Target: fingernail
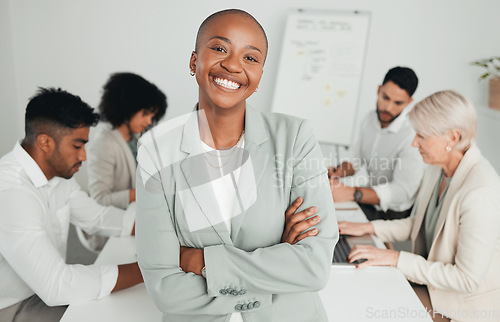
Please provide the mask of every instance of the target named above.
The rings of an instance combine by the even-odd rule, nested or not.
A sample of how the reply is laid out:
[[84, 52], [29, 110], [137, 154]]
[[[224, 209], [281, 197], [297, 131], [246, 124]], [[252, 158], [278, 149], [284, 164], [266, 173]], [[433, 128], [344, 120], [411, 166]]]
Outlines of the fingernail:
[[354, 267], [359, 268], [359, 266], [357, 265]]
[[315, 212], [315, 208], [314, 207], [310, 207], [312, 208], [309, 208], [308, 213], [312, 214], [313, 213]]
[[318, 233], [318, 229], [313, 229], [311, 233], [314, 235], [316, 235]]
[[340, 235], [341, 231], [339, 228], [339, 233]]
[[299, 197], [296, 199], [296, 203], [300, 203], [301, 201], [301, 197]]
[[315, 222], [319, 222], [320, 219], [319, 216], [316, 216], [312, 218], [312, 221]]

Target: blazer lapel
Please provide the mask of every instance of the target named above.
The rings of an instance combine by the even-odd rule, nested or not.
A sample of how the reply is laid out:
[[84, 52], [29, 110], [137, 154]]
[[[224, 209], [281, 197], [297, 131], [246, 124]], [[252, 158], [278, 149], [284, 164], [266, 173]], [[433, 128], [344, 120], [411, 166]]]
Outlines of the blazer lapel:
[[419, 195], [418, 201], [415, 206], [416, 206], [415, 220], [412, 231], [411, 235], [411, 239], [413, 243], [412, 247], [414, 252], [419, 253], [418, 244], [417, 238], [422, 225], [425, 214], [434, 188], [439, 178], [439, 173], [442, 169], [438, 167], [433, 166], [427, 171], [431, 172], [426, 177], [430, 181], [429, 184], [422, 182], [421, 186], [426, 188], [420, 192]]
[[197, 116], [195, 111], [184, 125], [181, 147], [181, 150], [189, 155], [181, 163], [180, 167], [188, 185], [190, 190], [194, 196], [203, 215], [220, 238], [224, 244], [233, 245], [229, 233], [226, 227], [211, 183], [214, 178], [211, 178], [207, 166], [201, 146]]
[[131, 186], [134, 187], [136, 186], [136, 162], [133, 155], [131, 150], [127, 143], [123, 138], [120, 133], [116, 130], [111, 131], [111, 132], [116, 141], [118, 142], [121, 149], [125, 156], [127, 165], [127, 169], [128, 169], [131, 180]]
[[269, 154], [266, 150], [263, 144], [269, 139], [269, 134], [265, 127], [263, 119], [259, 112], [248, 106], [247, 105], [245, 113], [245, 144], [244, 149], [245, 151], [236, 190], [236, 194], [238, 199], [235, 203], [235, 211], [242, 214], [232, 218], [231, 225], [231, 237], [233, 241], [236, 239], [246, 216], [247, 211], [256, 200], [258, 187], [261, 180], [266, 169], [269, 158]]
[[466, 153], [460, 162], [454, 174], [444, 200], [443, 204], [436, 226], [433, 237], [433, 241], [432, 245], [434, 245], [437, 238], [443, 227], [449, 211], [450, 209], [451, 202], [456, 193], [463, 187], [464, 182], [474, 165], [480, 157], [480, 153], [478, 148], [473, 144]]

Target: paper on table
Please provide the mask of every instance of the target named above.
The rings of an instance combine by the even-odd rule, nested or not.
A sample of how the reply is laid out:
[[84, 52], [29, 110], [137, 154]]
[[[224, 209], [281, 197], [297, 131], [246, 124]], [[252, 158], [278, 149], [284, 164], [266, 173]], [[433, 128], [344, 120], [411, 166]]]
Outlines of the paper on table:
[[366, 217], [356, 202], [340, 202], [335, 204], [335, 212], [337, 217], [337, 221], [363, 222], [367, 222]]

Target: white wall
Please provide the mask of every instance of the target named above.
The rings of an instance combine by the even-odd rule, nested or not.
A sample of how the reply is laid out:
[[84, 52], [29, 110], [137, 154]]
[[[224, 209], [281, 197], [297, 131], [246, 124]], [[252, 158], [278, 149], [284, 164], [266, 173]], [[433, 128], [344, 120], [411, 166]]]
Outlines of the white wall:
[[21, 138], [22, 132], [24, 110], [18, 106], [16, 96], [16, 77], [14, 69], [14, 61], [11, 24], [10, 5], [8, 1], [0, 0], [0, 156], [12, 149], [17, 139]]
[[[37, 86], [59, 86], [79, 95], [91, 105], [98, 105], [100, 89], [110, 73], [118, 71], [130, 71], [138, 73], [159, 86], [167, 95], [169, 104], [167, 119], [190, 110], [197, 100], [197, 89], [194, 78], [189, 76], [188, 63], [198, 26], [207, 15], [221, 9], [235, 6], [235, 2], [226, 0], [203, 1], [125, 0], [104, 1], [92, 0], [50, 0], [40, 1], [18, 0], [0, 0], [2, 55], [1, 67], [15, 68], [14, 72], [0, 73], [1, 129], [8, 129], [12, 136], [21, 136], [19, 127], [27, 100], [35, 91]], [[389, 68], [396, 65], [405, 65], [414, 68], [421, 82], [414, 98], [418, 100], [437, 90], [451, 88], [458, 90], [479, 104], [487, 103], [487, 84], [476, 82], [481, 70], [469, 65], [471, 60], [500, 54], [500, 44], [498, 40], [500, 0], [419, 0], [373, 0], [335, 1], [305, 0], [272, 1], [256, 0], [248, 3], [237, 2], [239, 6], [253, 14], [262, 24], [268, 33], [270, 50], [259, 92], [251, 98], [251, 104], [265, 110], [270, 109], [287, 10], [291, 8], [355, 9], [372, 11], [372, 17], [364, 76], [361, 86], [360, 115], [375, 107], [376, 88]], [[2, 132], [0, 155], [7, 152], [4, 142], [13, 141]], [[7, 41], [7, 55], [3, 51], [5, 39], [9, 40], [10, 33], [12, 48]], [[13, 104], [17, 106], [18, 114], [12, 111]]]

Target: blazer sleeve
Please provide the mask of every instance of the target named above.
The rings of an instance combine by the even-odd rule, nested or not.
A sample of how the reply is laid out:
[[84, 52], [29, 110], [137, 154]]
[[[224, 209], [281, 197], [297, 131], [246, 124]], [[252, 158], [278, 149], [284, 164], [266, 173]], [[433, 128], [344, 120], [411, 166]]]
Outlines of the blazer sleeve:
[[388, 242], [405, 241], [410, 239], [411, 232], [414, 224], [415, 217], [409, 217], [404, 219], [392, 220], [376, 220], [371, 222], [374, 228], [375, 234], [378, 237], [384, 242]]
[[118, 157], [117, 148], [113, 143], [112, 138], [102, 135], [98, 135], [89, 147], [88, 160], [88, 180], [90, 196], [103, 205], [110, 206], [114, 206], [122, 209], [126, 209], [129, 203], [129, 189], [117, 191], [113, 191], [115, 177], [116, 158]]
[[318, 235], [304, 239], [294, 245], [282, 243], [248, 252], [232, 246], [226, 245], [209, 246], [204, 248], [208, 290], [208, 295], [219, 296], [219, 291], [226, 285], [240, 285], [245, 289], [252, 292], [271, 294], [319, 291], [326, 285], [330, 273], [334, 247], [339, 237], [332, 195], [328, 181], [326, 169], [323, 165], [323, 158], [319, 145], [313, 136], [313, 129], [304, 121], [298, 131], [293, 150], [293, 169], [285, 169], [285, 172], [291, 171], [293, 176], [289, 203], [300, 196], [304, 198], [304, 203], [299, 211], [311, 206], [316, 206], [317, 212], [321, 219], [320, 223], [315, 226], [319, 231]]
[[272, 298], [271, 294], [258, 294], [254, 292], [247, 292], [238, 296], [217, 296], [207, 293], [207, 282], [202, 276], [191, 273], [186, 273], [180, 268], [179, 257], [180, 246], [171, 212], [163, 190], [162, 181], [168, 180], [166, 172], [160, 173], [151, 156], [144, 146], [139, 151], [138, 157], [139, 163], [137, 170], [137, 195], [136, 234], [138, 261], [148, 292], [161, 312], [173, 314], [224, 315], [238, 311], [234, 307], [243, 302], [254, 303], [258, 300], [260, 308], [271, 305]]
[[427, 260], [421, 256], [401, 251], [397, 267], [398, 266], [407, 278], [417, 283], [429, 285], [443, 289], [449, 289], [461, 292], [472, 292], [478, 287], [485, 275], [491, 263], [500, 235], [500, 211], [497, 200], [498, 195], [493, 189], [485, 188], [479, 188], [466, 193], [457, 209], [459, 221], [459, 228], [457, 250], [453, 263], [434, 262]]

